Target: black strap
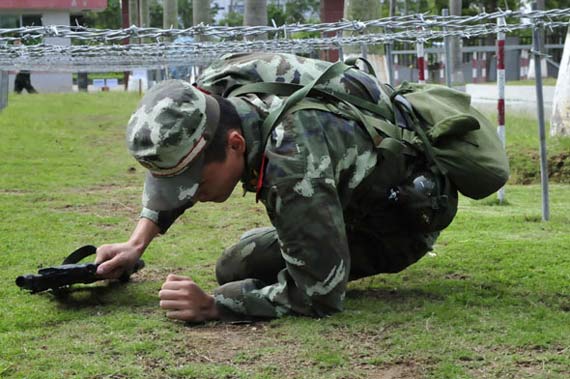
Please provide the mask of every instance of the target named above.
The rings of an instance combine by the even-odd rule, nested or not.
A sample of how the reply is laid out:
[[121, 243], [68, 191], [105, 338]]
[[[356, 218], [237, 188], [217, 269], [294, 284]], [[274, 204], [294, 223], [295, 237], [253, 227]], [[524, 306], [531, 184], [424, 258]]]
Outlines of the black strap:
[[88, 256], [96, 254], [97, 248], [97, 247], [90, 245], [86, 245], [79, 248], [73, 252], [67, 257], [64, 260], [62, 264], [64, 265], [67, 264], [75, 264], [77, 263]]

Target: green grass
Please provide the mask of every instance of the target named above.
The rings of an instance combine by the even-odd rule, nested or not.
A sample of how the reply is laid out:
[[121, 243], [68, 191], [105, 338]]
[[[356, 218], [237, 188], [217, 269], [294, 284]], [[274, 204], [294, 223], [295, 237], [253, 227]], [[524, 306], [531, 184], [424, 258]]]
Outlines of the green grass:
[[[350, 283], [344, 312], [325, 319], [291, 318], [246, 325], [215, 323], [193, 326], [168, 321], [158, 305], [157, 292], [169, 272], [190, 275], [208, 291], [216, 287], [213, 271], [217, 255], [247, 229], [268, 224], [263, 209], [238, 189], [229, 202], [219, 205], [202, 205], [186, 213], [168, 233], [153, 243], [144, 257], [148, 265], [127, 285], [96, 284], [75, 289], [65, 301], [58, 301], [49, 294], [29, 295], [14, 286], [15, 276], [35, 271], [39, 265], [54, 265], [77, 246], [125, 240], [137, 219], [143, 173], [126, 152], [123, 133], [126, 122], [139, 97], [120, 93], [11, 96], [9, 107], [0, 114], [0, 219], [0, 378], [339, 378], [568, 378], [570, 374], [570, 234], [570, 185], [553, 183], [550, 190], [552, 221], [541, 222], [540, 186], [509, 184], [506, 189], [508, 205], [498, 205], [493, 197], [479, 202], [462, 198], [458, 217], [441, 236], [432, 254], [398, 275], [381, 275]], [[507, 128], [511, 165], [516, 168], [537, 145], [534, 121], [509, 118]], [[569, 150], [568, 140], [548, 140], [553, 156]]]
[[[507, 81], [506, 84], [508, 85], [513, 85], [530, 86], [534, 86], [535, 84], [535, 79], [526, 79], [524, 80]], [[557, 78], [552, 77], [548, 77], [546, 78], [542, 78], [542, 81], [543, 85], [548, 86], [555, 86], [556, 84]]]

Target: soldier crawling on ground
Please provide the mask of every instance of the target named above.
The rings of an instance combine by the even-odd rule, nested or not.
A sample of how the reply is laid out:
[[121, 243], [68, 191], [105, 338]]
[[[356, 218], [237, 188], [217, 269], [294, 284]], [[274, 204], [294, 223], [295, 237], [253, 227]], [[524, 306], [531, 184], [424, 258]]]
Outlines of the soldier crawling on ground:
[[[440, 231], [452, 221], [457, 208], [457, 190], [439, 164], [435, 165], [426, 151], [441, 152], [435, 148], [422, 148], [426, 136], [397, 126], [403, 115], [393, 107], [396, 94], [373, 76], [354, 68], [311, 59], [285, 54], [258, 53], [228, 56], [205, 70], [194, 86], [179, 80], [162, 81], [145, 95], [128, 123], [127, 140], [130, 153], [148, 170], [143, 191], [143, 209], [137, 226], [127, 242], [100, 246], [97, 253], [98, 274], [106, 278], [118, 277], [138, 260], [155, 236], [164, 233], [183, 212], [198, 202], [224, 202], [240, 180], [265, 206], [273, 226], [253, 230], [243, 235], [237, 244], [225, 250], [216, 265], [216, 276], [220, 286], [209, 296], [191, 278], [170, 274], [159, 292], [160, 305], [172, 319], [196, 322], [217, 319], [229, 320], [278, 317], [289, 314], [321, 317], [341, 310], [348, 281], [377, 274], [402, 271], [430, 251]], [[498, 151], [497, 165], [508, 171], [504, 154], [498, 142], [492, 146]], [[364, 107], [363, 99], [374, 112], [356, 109], [350, 102]], [[305, 94], [290, 96], [291, 89], [304, 88]], [[260, 83], [271, 83], [270, 87], [250, 87]]]

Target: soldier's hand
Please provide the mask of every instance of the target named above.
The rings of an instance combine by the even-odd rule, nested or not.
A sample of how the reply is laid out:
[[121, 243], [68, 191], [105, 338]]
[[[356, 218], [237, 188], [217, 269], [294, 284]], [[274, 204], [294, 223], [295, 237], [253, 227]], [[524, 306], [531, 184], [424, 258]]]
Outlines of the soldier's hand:
[[219, 314], [215, 302], [214, 297], [204, 292], [191, 278], [173, 274], [169, 274], [159, 293], [160, 303], [160, 307], [166, 310], [167, 317], [178, 320], [192, 322], [200, 322], [210, 320], [219, 319]]
[[141, 255], [141, 253], [135, 247], [128, 243], [118, 243], [114, 244], [102, 245], [97, 250], [95, 262], [96, 264], [100, 263], [97, 270], [97, 274], [103, 279], [118, 279], [126, 271], [132, 270]]

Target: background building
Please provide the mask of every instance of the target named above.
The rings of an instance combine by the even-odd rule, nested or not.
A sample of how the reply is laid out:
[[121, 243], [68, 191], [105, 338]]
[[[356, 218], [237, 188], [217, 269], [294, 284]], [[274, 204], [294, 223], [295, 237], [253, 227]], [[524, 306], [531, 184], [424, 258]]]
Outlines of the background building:
[[[24, 26], [70, 25], [71, 18], [87, 11], [97, 11], [104, 10], [107, 6], [107, 0], [2, 0], [0, 3], [0, 28], [16, 28]], [[68, 92], [72, 90], [72, 73], [38, 72], [32, 72], [31, 78], [33, 86], [40, 92]], [[62, 45], [69, 45], [70, 41], [66, 38], [46, 38], [44, 43]], [[11, 72], [9, 82], [11, 91], [13, 88], [15, 72]]]

